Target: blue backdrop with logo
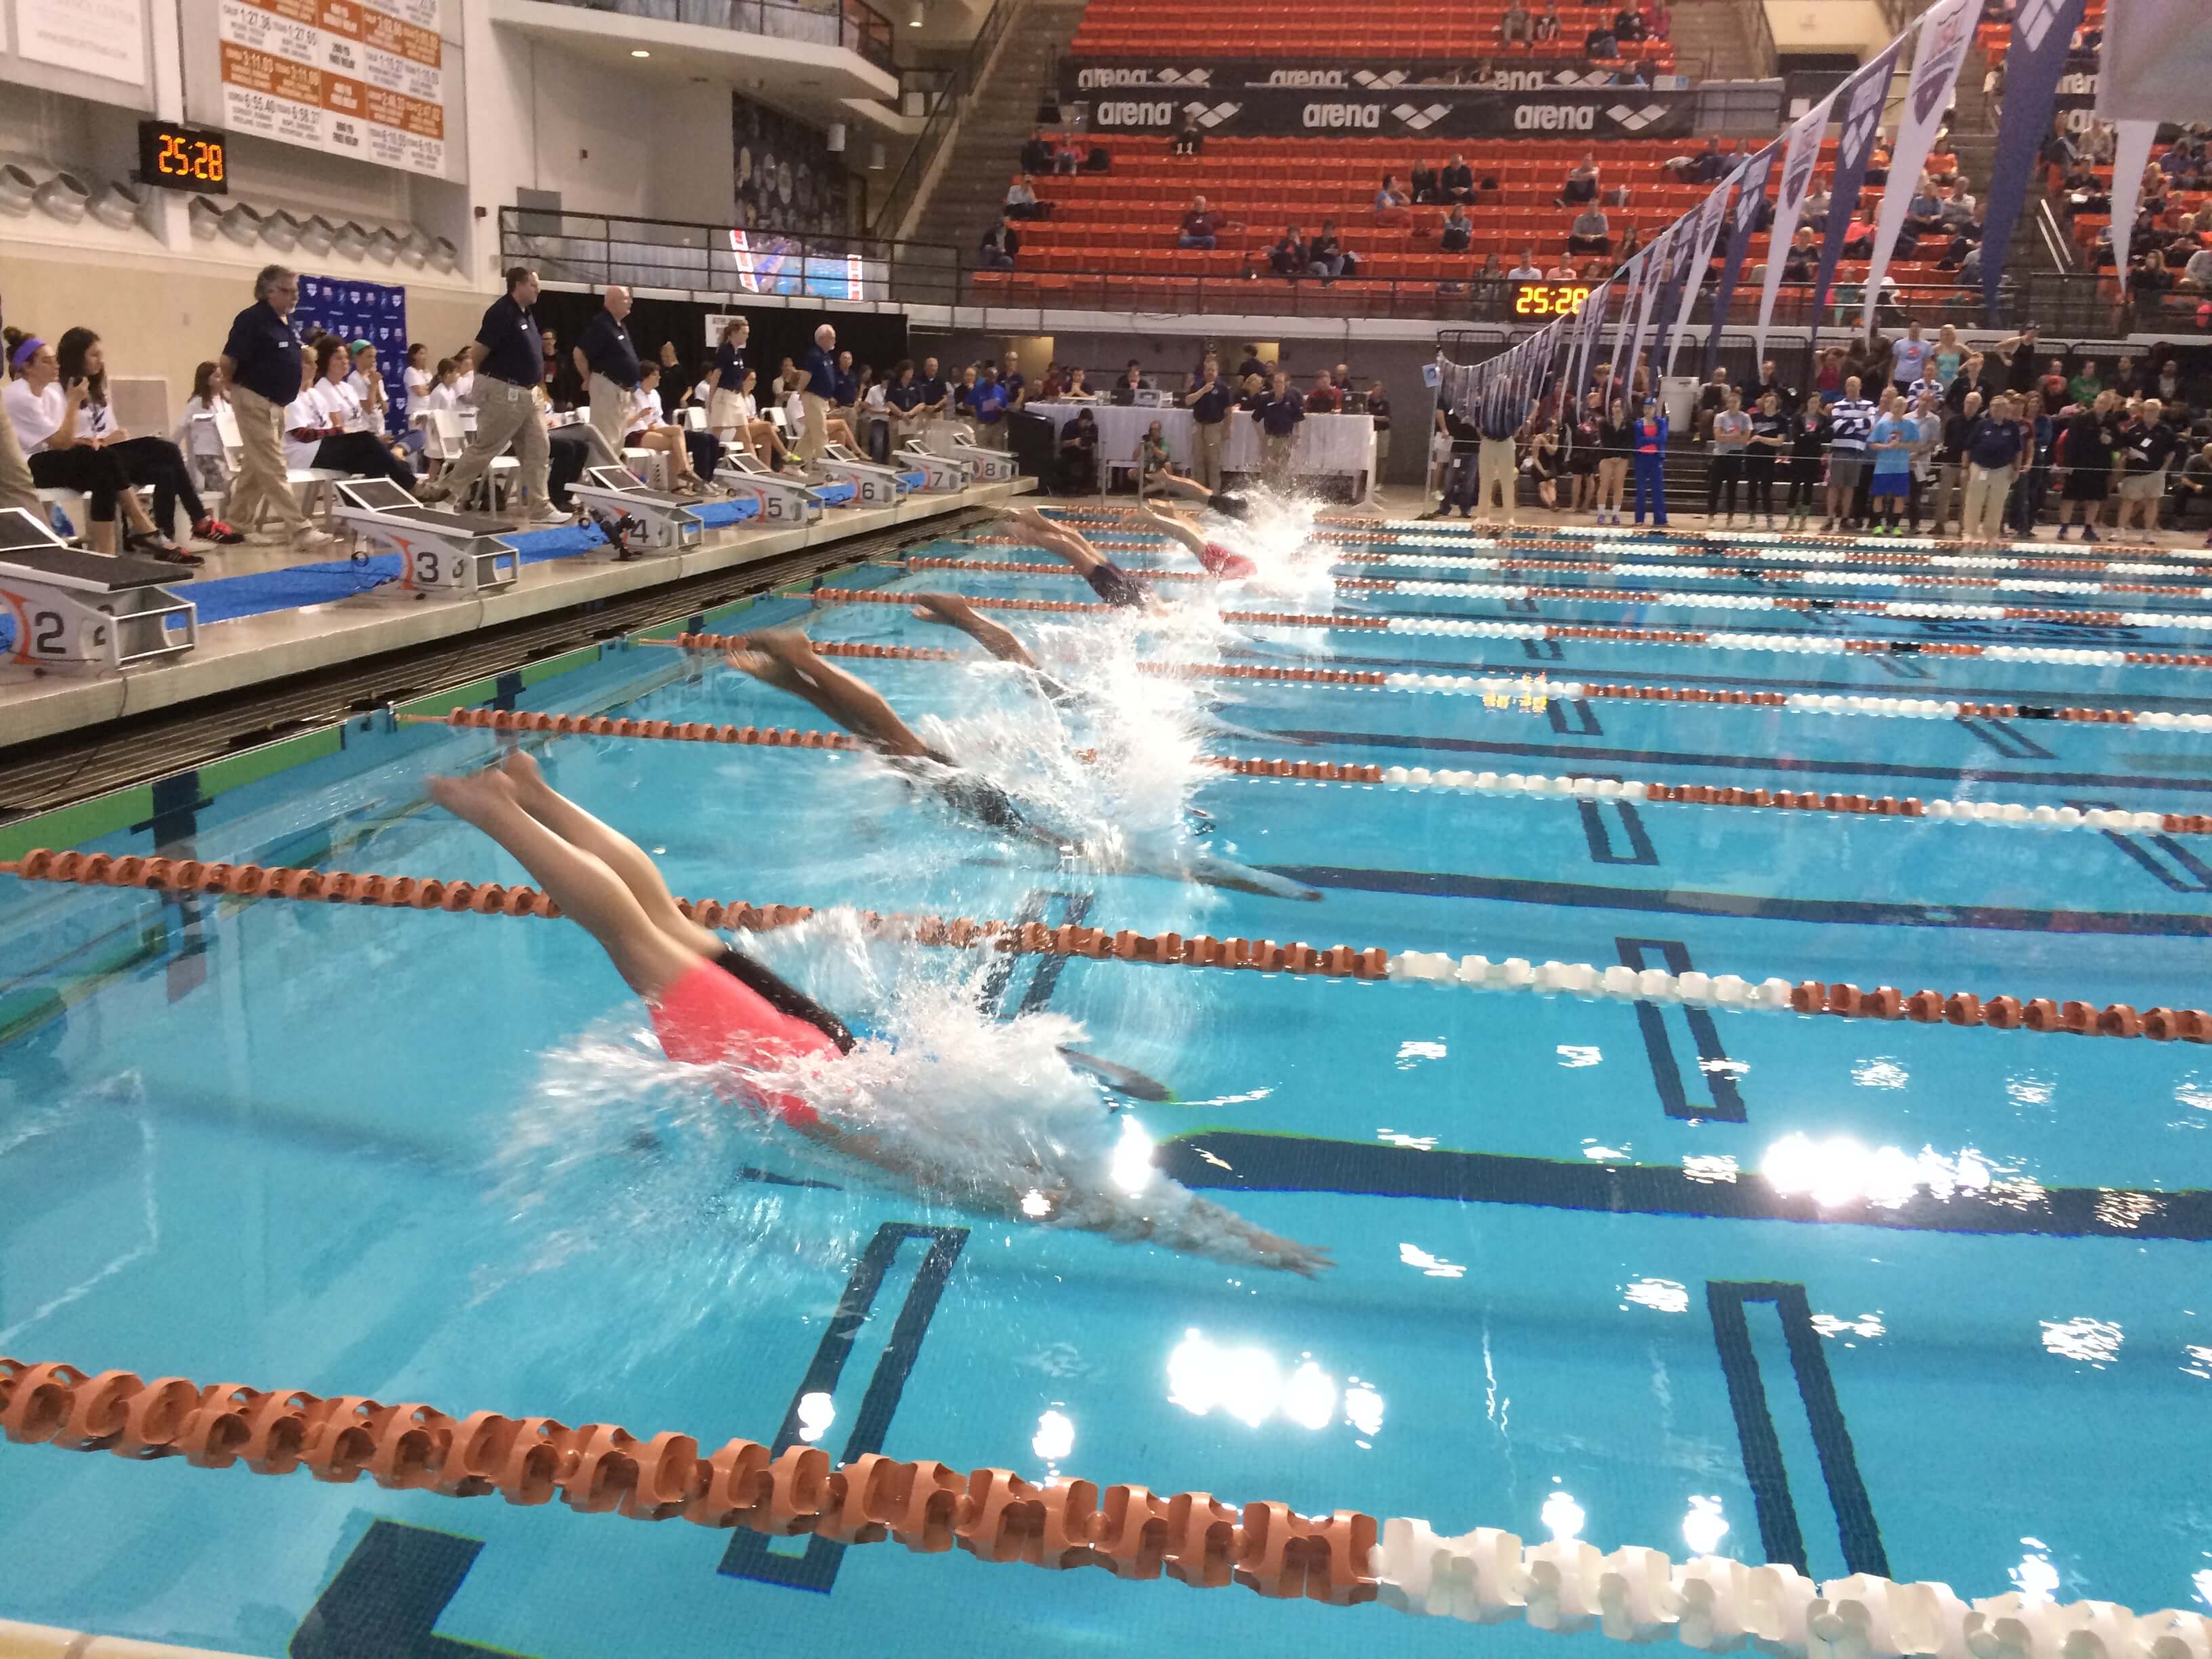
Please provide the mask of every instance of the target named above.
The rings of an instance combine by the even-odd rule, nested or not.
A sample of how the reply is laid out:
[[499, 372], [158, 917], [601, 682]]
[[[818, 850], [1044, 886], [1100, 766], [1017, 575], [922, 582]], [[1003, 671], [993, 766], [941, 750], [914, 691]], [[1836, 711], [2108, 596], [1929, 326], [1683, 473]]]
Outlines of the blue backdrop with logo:
[[348, 343], [365, 339], [374, 343], [388, 400], [386, 427], [393, 435], [404, 435], [408, 428], [404, 375], [406, 342], [405, 292], [403, 286], [302, 274], [300, 279], [300, 299], [290, 320], [303, 336], [314, 325], [343, 337]]

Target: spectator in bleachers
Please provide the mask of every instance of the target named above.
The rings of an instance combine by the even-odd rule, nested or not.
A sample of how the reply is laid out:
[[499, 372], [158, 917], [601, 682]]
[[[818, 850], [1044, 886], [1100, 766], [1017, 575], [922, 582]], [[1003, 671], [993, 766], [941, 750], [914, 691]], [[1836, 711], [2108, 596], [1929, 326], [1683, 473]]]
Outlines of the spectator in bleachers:
[[1923, 337], [1922, 325], [1916, 320], [1909, 324], [1905, 333], [1892, 343], [1888, 379], [1902, 392], [1910, 392], [1915, 384], [1925, 378], [1936, 346]]
[[1693, 438], [1699, 442], [1710, 437], [1718, 414], [1727, 407], [1729, 398], [1735, 394], [1735, 389], [1729, 385], [1729, 373], [1724, 365], [1716, 365], [1708, 381], [1699, 389], [1695, 411]]
[[1532, 45], [1534, 38], [1534, 19], [1519, 0], [1510, 0], [1502, 19], [1498, 33], [1501, 45], [1510, 47], [1517, 45], [1524, 46]]
[[1793, 239], [1784, 260], [1783, 281], [1790, 283], [1811, 283], [1817, 269], [1819, 249], [1814, 234], [1810, 227], [1800, 225]]
[[1191, 206], [1182, 218], [1178, 243], [1179, 248], [1211, 251], [1216, 247], [1218, 233], [1224, 229], [1236, 228], [1226, 214], [1209, 208], [1206, 198], [1201, 194], [1194, 196]]
[[1011, 215], [1002, 215], [994, 225], [986, 230], [978, 248], [978, 262], [981, 269], [1001, 270], [1012, 270], [1019, 250], [1020, 238]]
[[1310, 415], [1335, 414], [1340, 412], [1341, 398], [1328, 371], [1323, 370], [1316, 374], [1313, 388], [1304, 395], [1304, 411]]
[[1620, 51], [1615, 33], [1609, 25], [1601, 21], [1586, 33], [1583, 49], [1585, 58], [1592, 63], [1610, 62], [1619, 58]]
[[1439, 232], [1439, 252], [1445, 253], [1463, 253], [1471, 250], [1473, 226], [1462, 205], [1455, 201], [1449, 210]]
[[[1311, 263], [1311, 258], [1299, 227], [1294, 224], [1288, 227], [1269, 252], [1269, 267], [1273, 273], [1292, 281], [1306, 273]], [[1257, 373], [1256, 362], [1253, 367]]]
[[1395, 175], [1385, 173], [1373, 200], [1374, 222], [1378, 227], [1403, 228], [1412, 225], [1412, 217], [1407, 197], [1397, 187]]
[[2161, 362], [2149, 380], [2149, 393], [2159, 399], [2165, 409], [2179, 414], [2185, 413], [2187, 404], [2183, 392], [2180, 366], [2178, 359], [2169, 353]]
[[1558, 10], [1558, 0], [1545, 0], [1545, 9], [1534, 21], [1534, 39], [1537, 43], [1547, 44], [1556, 41], [1559, 36], [1563, 24]]
[[1474, 180], [1473, 172], [1459, 153], [1455, 153], [1439, 177], [1438, 186], [1443, 198], [1449, 202], [1471, 203], [1474, 194]]
[[1025, 171], [1017, 173], [1004, 197], [1003, 211], [1006, 218], [1021, 221], [1034, 220], [1041, 216], [1032, 175]]
[[2081, 369], [2070, 378], [2067, 386], [2067, 395], [2073, 404], [2082, 405], [2094, 404], [2105, 389], [2105, 384], [2098, 373], [2098, 364], [2095, 359], [2085, 359]]
[[1334, 218], [1325, 218], [1320, 230], [1307, 248], [1310, 270], [1327, 286], [1345, 275], [1356, 274], [1356, 259], [1340, 239]]
[[1648, 29], [1641, 11], [1634, 5], [1623, 5], [1613, 19], [1612, 30], [1618, 42], [1624, 44], [1640, 44], [1647, 39]]
[[1832, 202], [1832, 197], [1826, 179], [1817, 179], [1807, 194], [1801, 210], [1801, 223], [1814, 231], [1825, 234], [1827, 218]]
[[1200, 154], [1204, 140], [1204, 133], [1194, 114], [1187, 114], [1182, 125], [1171, 141], [1170, 154], [1180, 157], [1195, 157]]
[[1724, 163], [1718, 137], [1709, 137], [1704, 149], [1694, 154], [1673, 156], [1662, 163], [1662, 169], [1678, 182], [1711, 184], [1723, 176]]
[[1055, 174], [1073, 176], [1082, 169], [1086, 158], [1084, 151], [1072, 133], [1064, 133], [1057, 142], [1053, 158], [1053, 169]]
[[2147, 252], [2139, 261], [2132, 262], [2131, 289], [2137, 293], [2156, 295], [2171, 290], [2174, 286], [2174, 277], [2168, 267], [2162, 252], [2154, 247]]
[[1534, 246], [1525, 246], [1518, 264], [1504, 272], [1506, 281], [1535, 281], [1542, 279], [1543, 272], [1536, 259]]
[[1437, 204], [1441, 200], [1438, 170], [1423, 161], [1417, 160], [1411, 171], [1408, 185], [1413, 204], [1419, 205]]
[[1033, 175], [1045, 172], [1054, 165], [1054, 149], [1041, 127], [1034, 130], [1020, 153], [1021, 171], [1025, 174]]
[[1564, 257], [1544, 272], [1545, 280], [1572, 283], [1578, 280], [1578, 274], [1573, 263]]
[[1609, 221], [1602, 210], [1593, 204], [1585, 207], [1572, 221], [1565, 243], [1567, 252], [1584, 255], [1608, 253], [1611, 249]]
[[1577, 206], [1596, 202], [1599, 193], [1601, 171], [1594, 151], [1586, 151], [1582, 160], [1567, 173], [1557, 204], [1564, 206]]
[[1288, 488], [1298, 427], [1304, 418], [1304, 399], [1291, 385], [1288, 374], [1278, 368], [1269, 389], [1252, 410], [1252, 417], [1261, 428], [1263, 476], [1276, 489]]

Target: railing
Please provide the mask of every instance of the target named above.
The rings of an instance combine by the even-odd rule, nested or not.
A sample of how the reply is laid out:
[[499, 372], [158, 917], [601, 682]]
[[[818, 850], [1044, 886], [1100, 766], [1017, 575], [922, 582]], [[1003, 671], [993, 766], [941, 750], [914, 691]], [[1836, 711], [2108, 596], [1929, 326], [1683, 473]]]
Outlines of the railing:
[[964, 57], [938, 89], [925, 126], [908, 150], [872, 222], [872, 230], [882, 235], [896, 232], [928, 182], [932, 167], [956, 130], [968, 99], [975, 91], [1000, 41], [1015, 16], [1025, 8], [1027, 0], [995, 0]]
[[1748, 17], [1757, 71], [1763, 76], [1774, 76], [1779, 70], [1779, 51], [1763, 0], [1736, 0]]
[[860, 0], [825, 0], [811, 4], [802, 0], [548, 0], [550, 3], [699, 26], [852, 50], [878, 68], [895, 74], [891, 25], [884, 17]]

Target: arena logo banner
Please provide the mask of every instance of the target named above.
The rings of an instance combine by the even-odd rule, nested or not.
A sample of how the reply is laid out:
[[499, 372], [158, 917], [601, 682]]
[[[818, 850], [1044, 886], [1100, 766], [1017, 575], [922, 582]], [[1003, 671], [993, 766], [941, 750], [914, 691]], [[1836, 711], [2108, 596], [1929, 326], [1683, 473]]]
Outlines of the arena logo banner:
[[1696, 94], [1638, 88], [1510, 94], [1438, 88], [1413, 94], [1349, 91], [1316, 97], [1295, 89], [1263, 88], [1223, 94], [1206, 97], [1107, 97], [1091, 105], [1090, 127], [1097, 132], [1172, 134], [1189, 118], [1208, 133], [1228, 137], [1291, 137], [1330, 133], [1416, 136], [1443, 141], [1528, 136], [1673, 138], [1690, 137], [1695, 118]]
[[1202, 62], [1085, 58], [1062, 61], [1059, 87], [1063, 97], [1076, 99], [1117, 90], [1158, 90], [1277, 88], [1372, 91], [1431, 88], [1450, 91], [1527, 92], [1563, 88], [1582, 90], [1610, 88], [1613, 73], [1601, 69], [1498, 69], [1478, 88], [1469, 84], [1464, 61], [1439, 59], [1345, 64], [1339, 63], [1286, 64], [1279, 60], [1213, 59]]
[[299, 279], [299, 297], [290, 321], [302, 335], [316, 325], [350, 343], [365, 339], [375, 346], [377, 365], [384, 382], [387, 400], [386, 427], [392, 436], [404, 435], [408, 428], [404, 372], [407, 345], [405, 287], [303, 273]]
[[[2028, 0], [2016, 20], [2006, 60], [2006, 96], [1986, 201], [1985, 246], [2008, 248], [2049, 122], [2054, 98], [2064, 79], [2069, 45], [2086, 9], [2086, 0]], [[1994, 318], [2005, 261], [1985, 260], [1982, 276], [1985, 305]]]

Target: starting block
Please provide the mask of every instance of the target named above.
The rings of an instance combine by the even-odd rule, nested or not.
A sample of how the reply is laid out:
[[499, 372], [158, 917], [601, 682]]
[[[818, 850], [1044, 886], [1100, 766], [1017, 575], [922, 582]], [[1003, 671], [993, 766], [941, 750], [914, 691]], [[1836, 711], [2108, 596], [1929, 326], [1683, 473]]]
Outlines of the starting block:
[[136, 557], [100, 555], [68, 547], [32, 513], [15, 507], [0, 512], [0, 611], [14, 629], [6, 660], [19, 665], [116, 669], [179, 654], [197, 645], [197, 606], [167, 591], [166, 582], [189, 576], [190, 568]]
[[347, 479], [331, 485], [337, 501], [332, 514], [351, 533], [380, 549], [398, 555], [401, 562], [400, 588], [419, 593], [438, 592], [459, 595], [505, 591], [519, 580], [520, 561], [517, 549], [502, 538], [503, 523], [491, 517], [443, 510], [419, 502], [388, 478]]
[[[970, 483], [1003, 483], [1013, 481], [1019, 471], [1012, 454], [983, 447], [975, 442], [972, 431], [967, 427], [937, 427], [931, 431], [943, 447], [939, 453], [965, 463], [970, 471]], [[921, 439], [909, 439], [907, 448], [920, 451]]]
[[826, 444], [815, 464], [817, 470], [831, 480], [850, 485], [854, 492], [854, 505], [867, 507], [894, 507], [911, 490], [922, 486], [925, 475], [914, 470], [866, 462], [839, 444]]
[[970, 480], [971, 465], [963, 458], [934, 453], [922, 447], [921, 438], [910, 438], [893, 459], [900, 464], [921, 471], [924, 481], [919, 488], [928, 493], [964, 490]]
[[677, 552], [700, 544], [704, 526], [691, 509], [696, 499], [656, 489], [641, 481], [623, 465], [604, 465], [586, 468], [581, 479], [569, 486], [572, 498], [582, 503], [589, 517], [613, 529], [627, 518], [636, 529], [619, 538], [624, 551]]
[[[818, 521], [831, 500], [830, 486], [811, 484], [797, 475], [776, 472], [745, 450], [726, 450], [714, 480], [738, 498], [753, 500], [758, 507], [756, 522], [765, 525], [804, 526]], [[836, 486], [839, 501], [850, 501], [853, 493], [848, 486]]]

